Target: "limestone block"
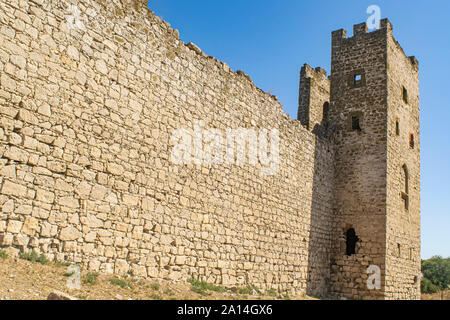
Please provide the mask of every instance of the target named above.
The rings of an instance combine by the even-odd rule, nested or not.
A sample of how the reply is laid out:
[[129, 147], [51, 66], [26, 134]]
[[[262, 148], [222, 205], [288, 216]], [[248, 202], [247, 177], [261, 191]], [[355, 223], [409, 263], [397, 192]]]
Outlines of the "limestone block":
[[88, 232], [84, 238], [85, 241], [88, 242], [95, 242], [95, 241], [97, 237], [97, 232], [93, 231]]
[[15, 233], [15, 234], [19, 233], [22, 228], [23, 224], [23, 222], [16, 220], [9, 220], [8, 222], [6, 231], [11, 233]]
[[102, 200], [105, 198], [107, 191], [108, 191], [106, 187], [97, 184], [93, 186], [90, 194], [91, 198], [95, 200]]
[[79, 299], [69, 295], [65, 293], [60, 291], [54, 290], [48, 295], [47, 300], [79, 300]]
[[79, 239], [82, 235], [80, 231], [74, 227], [73, 226], [69, 226], [62, 229], [59, 235], [59, 239], [63, 241], [71, 241]]
[[14, 211], [14, 200], [11, 199], [7, 201], [3, 204], [2, 208], [1, 208], [3, 213], [10, 213]]
[[90, 271], [94, 272], [98, 272], [100, 270], [101, 262], [97, 259], [93, 259], [89, 261], [89, 265], [88, 267]]
[[131, 207], [133, 206], [137, 206], [137, 205], [139, 202], [139, 197], [130, 195], [128, 194], [123, 194], [122, 197], [122, 203], [126, 205]]
[[39, 114], [49, 117], [52, 115], [51, 108], [49, 104], [45, 103], [39, 107], [37, 111], [38, 111]]
[[33, 217], [27, 217], [24, 222], [21, 232], [27, 235], [33, 236], [39, 229], [39, 223], [37, 219]]
[[18, 119], [31, 124], [38, 124], [39, 122], [38, 118], [31, 112], [28, 110], [22, 108], [22, 109], [19, 110], [18, 117], [17, 117]]
[[114, 269], [114, 273], [121, 275], [123, 275], [127, 274], [130, 269], [130, 267], [126, 260], [121, 259], [117, 259], [115, 262]]
[[15, 179], [16, 177], [16, 166], [14, 165], [5, 165], [7, 166], [0, 167], [0, 174], [1, 176], [10, 178]]
[[108, 69], [105, 61], [103, 60], [97, 60], [95, 63], [96, 70], [100, 73], [106, 75], [108, 74]]
[[69, 196], [65, 197], [62, 197], [58, 199], [57, 203], [60, 205], [65, 206], [71, 208], [78, 208], [79, 206], [79, 200], [73, 197]]
[[12, 91], [16, 90], [17, 84], [15, 80], [14, 80], [4, 73], [1, 74], [0, 79], [1, 88], [5, 89], [7, 91]]
[[70, 45], [69, 47], [68, 45], [67, 51], [68, 57], [74, 60], [78, 61], [79, 59], [79, 52], [77, 48], [72, 45]]
[[5, 180], [2, 187], [1, 192], [3, 194], [8, 195], [12, 195], [21, 198], [25, 198], [27, 194], [27, 187], [24, 186], [16, 183]]
[[64, 173], [66, 170], [66, 164], [62, 162], [58, 161], [47, 161], [47, 168], [52, 171], [58, 173]]
[[43, 189], [41, 189], [40, 188], [36, 190], [36, 200], [41, 201], [47, 203], [53, 203], [54, 201], [55, 196], [54, 193]]
[[4, 157], [10, 159], [15, 160], [19, 162], [25, 163], [28, 161], [29, 153], [26, 151], [19, 148], [15, 146], [11, 146], [9, 149], [8, 148], [4, 154]]
[[108, 172], [115, 175], [123, 175], [124, 171], [124, 169], [121, 165], [114, 163], [108, 163], [107, 168], [107, 172]]
[[[103, 221], [99, 219], [94, 215], [89, 215], [86, 217], [81, 217], [81, 223], [89, 227], [90, 228], [98, 228], [102, 226], [103, 226]], [[103, 236], [105, 235], [100, 235]]]
[[133, 276], [142, 277], [147, 277], [147, 270], [145, 266], [138, 265], [136, 264], [132, 264], [131, 271], [131, 272]]
[[[76, 193], [83, 199], [87, 199], [91, 193], [92, 187], [87, 181], [82, 181], [75, 189], [75, 193]], [[97, 196], [101, 197], [102, 189], [100, 189], [95, 191], [96, 195]]]

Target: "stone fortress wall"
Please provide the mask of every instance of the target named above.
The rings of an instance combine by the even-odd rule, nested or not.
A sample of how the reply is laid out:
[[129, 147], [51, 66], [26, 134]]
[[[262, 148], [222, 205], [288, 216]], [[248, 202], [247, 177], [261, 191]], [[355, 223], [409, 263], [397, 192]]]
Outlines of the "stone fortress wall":
[[[259, 90], [243, 71], [234, 72], [225, 64], [205, 54], [195, 44], [184, 44], [175, 30], [148, 10], [144, 0], [63, 0], [0, 0], [0, 246], [19, 251], [33, 250], [55, 260], [76, 262], [87, 270], [175, 281], [196, 277], [229, 287], [247, 285], [313, 295], [324, 295], [334, 291], [351, 298], [360, 297], [354, 289], [343, 289], [333, 284], [339, 279], [332, 270], [340, 237], [340, 219], [336, 217], [335, 179], [340, 177], [335, 171], [335, 139], [321, 109], [333, 88], [322, 69], [303, 66], [300, 83], [307, 83], [300, 94], [299, 109], [300, 121], [290, 119], [274, 96]], [[224, 132], [229, 128], [276, 128], [279, 132], [279, 167], [275, 175], [261, 175], [262, 164], [174, 164], [171, 158], [173, 132], [182, 128], [190, 129], [199, 120], [204, 128], [216, 128]], [[75, 4], [84, 28], [73, 28], [68, 12], [72, 12]], [[383, 282], [380, 297], [385, 291], [383, 258]], [[410, 264], [411, 273], [418, 265]], [[384, 229], [384, 219], [377, 228]]]

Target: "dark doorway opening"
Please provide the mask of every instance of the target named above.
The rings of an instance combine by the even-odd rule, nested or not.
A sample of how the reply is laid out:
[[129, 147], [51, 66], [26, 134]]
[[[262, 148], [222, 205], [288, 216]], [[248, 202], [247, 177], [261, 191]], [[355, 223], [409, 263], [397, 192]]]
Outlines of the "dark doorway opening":
[[360, 121], [360, 117], [355, 115], [354, 117], [353, 115], [351, 119], [352, 123], [352, 130], [362, 131], [361, 130]]
[[356, 244], [359, 240], [358, 236], [356, 234], [355, 230], [352, 228], [351, 228], [346, 231], [346, 255], [351, 256], [351, 255], [356, 253]]

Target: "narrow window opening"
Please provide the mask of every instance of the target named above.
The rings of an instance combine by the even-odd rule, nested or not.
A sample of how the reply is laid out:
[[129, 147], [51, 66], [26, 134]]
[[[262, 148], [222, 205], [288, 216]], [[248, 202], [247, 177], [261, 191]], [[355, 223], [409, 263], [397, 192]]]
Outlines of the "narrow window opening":
[[400, 257], [401, 257], [401, 246], [398, 242], [397, 244], [397, 256]]
[[362, 131], [361, 130], [360, 121], [360, 117], [356, 115], [354, 115], [351, 120], [352, 122], [352, 130]]
[[356, 234], [355, 230], [352, 228], [351, 228], [346, 231], [346, 255], [351, 256], [351, 255], [356, 253], [356, 244], [359, 240], [358, 236]]
[[408, 193], [409, 186], [408, 183], [408, 170], [406, 165], [402, 165], [404, 166], [402, 167], [404, 172], [404, 182], [405, 190], [404, 190], [407, 195]]
[[408, 103], [408, 93], [406, 88], [404, 87], [403, 86], [402, 93], [403, 101], [406, 103]]
[[414, 141], [414, 135], [412, 134], [410, 134], [410, 142], [409, 140], [410, 148], [413, 149], [414, 149], [415, 144]]
[[404, 204], [405, 210], [409, 210], [409, 185], [408, 178], [409, 180], [408, 170], [406, 165], [403, 165], [402, 167], [402, 171], [404, 183], [404, 189], [401, 193], [401, 197], [404, 202]]
[[325, 102], [323, 106], [323, 122], [325, 127], [329, 126], [328, 125], [329, 109], [329, 103], [327, 102]]
[[396, 120], [396, 135], [399, 136], [400, 134], [399, 120]]
[[408, 212], [409, 208], [409, 198], [407, 194], [403, 193], [402, 194], [402, 198], [404, 202], [404, 206], [405, 210], [407, 210]]
[[356, 86], [361, 84], [362, 76], [361, 74], [356, 74], [358, 75], [354, 75], [354, 85]]

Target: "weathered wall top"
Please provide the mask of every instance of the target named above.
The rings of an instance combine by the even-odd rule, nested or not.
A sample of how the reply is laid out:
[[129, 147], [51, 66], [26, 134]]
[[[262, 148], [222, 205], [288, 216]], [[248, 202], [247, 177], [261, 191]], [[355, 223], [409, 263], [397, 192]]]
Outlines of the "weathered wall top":
[[[94, 272], [123, 274], [175, 281], [185, 281], [192, 277], [227, 286], [252, 286], [316, 295], [333, 292], [359, 298], [366, 293], [366, 264], [373, 261], [383, 268], [387, 250], [396, 242], [407, 245], [406, 237], [395, 239], [386, 234], [386, 168], [395, 163], [386, 157], [387, 130], [393, 126], [386, 123], [386, 62], [383, 31], [392, 28], [386, 19], [379, 33], [367, 33], [365, 24], [355, 25], [355, 36], [347, 39], [345, 30], [333, 31], [333, 49], [338, 48], [333, 65], [340, 64], [329, 80], [325, 70], [304, 65], [300, 77], [302, 122], [290, 119], [276, 99], [258, 88], [242, 70], [234, 72], [224, 63], [206, 54], [193, 43], [184, 44], [176, 31], [149, 10], [145, 1], [121, 0], [0, 0], [0, 245], [14, 252], [34, 250], [52, 259], [75, 262]], [[418, 108], [417, 74], [410, 71], [408, 63], [399, 53], [403, 64], [389, 70], [393, 102], [399, 105], [401, 84], [410, 90], [411, 106]], [[416, 292], [409, 280], [418, 263], [410, 259], [408, 273], [399, 281], [389, 281], [389, 289], [398, 296]], [[363, 241], [351, 259], [342, 252], [346, 240], [341, 229], [352, 225]], [[200, 142], [200, 149], [189, 144], [186, 150], [198, 150], [184, 162], [175, 162], [173, 151], [181, 140]], [[67, 11], [75, 4], [86, 29], [69, 24]], [[204, 162], [214, 152], [218, 160], [229, 145], [233, 145], [231, 161]], [[245, 129], [244, 144], [223, 137], [233, 129]], [[348, 81], [349, 67], [362, 69], [365, 81]], [[401, 117], [418, 127], [418, 117], [403, 107]], [[252, 149], [257, 144], [259, 154], [245, 154], [243, 163], [235, 159], [235, 154]], [[339, 131], [332, 139], [316, 134], [331, 129]], [[390, 193], [395, 209], [397, 188], [393, 187]], [[419, 183], [414, 167], [410, 165], [411, 179]], [[275, 169], [269, 176], [261, 173], [271, 164]], [[401, 231], [414, 239], [415, 229]], [[391, 260], [394, 267], [402, 267], [404, 261]], [[264, 129], [276, 134], [264, 140]], [[211, 145], [211, 131], [220, 138]], [[388, 294], [385, 289], [372, 296], [383, 297]], [[419, 198], [411, 191], [411, 206]], [[393, 168], [392, 181], [399, 182]], [[419, 152], [404, 146], [405, 152]], [[352, 42], [361, 44], [356, 52]], [[406, 122], [401, 127], [411, 130]]]
[[348, 38], [347, 35], [347, 30], [343, 29], [332, 31], [332, 42], [334, 45], [338, 45], [340, 41], [353, 39], [359, 37], [363, 36], [369, 33], [376, 32], [382, 30], [389, 36], [393, 38], [395, 42], [402, 51], [406, 57], [410, 59], [412, 65], [418, 68], [418, 60], [413, 56], [409, 56], [409, 57], [405, 54], [403, 49], [393, 36], [393, 28], [391, 22], [386, 18], [381, 20], [380, 21], [380, 29], [373, 31], [369, 32], [368, 29], [367, 23], [365, 22], [358, 24], [353, 25], [353, 36]]

